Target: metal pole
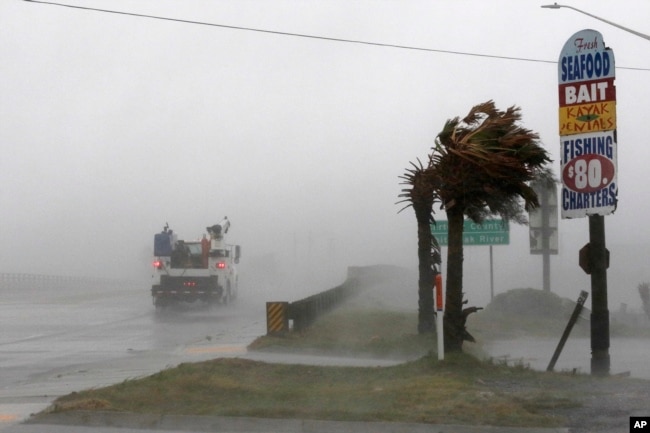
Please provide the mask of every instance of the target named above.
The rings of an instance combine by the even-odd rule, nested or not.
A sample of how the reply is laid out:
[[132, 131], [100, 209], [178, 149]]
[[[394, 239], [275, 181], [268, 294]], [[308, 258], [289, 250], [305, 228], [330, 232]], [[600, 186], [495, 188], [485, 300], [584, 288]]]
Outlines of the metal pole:
[[556, 363], [567, 340], [573, 327], [577, 320], [585, 302], [588, 296], [588, 292], [582, 290], [581, 292], [573, 312], [565, 329], [556, 349], [548, 366], [546, 371], [551, 372], [554, 368]]
[[609, 326], [609, 316], [607, 294], [607, 252], [605, 242], [605, 229], [604, 216], [598, 215], [589, 215], [589, 229], [590, 241], [589, 250], [591, 274], [592, 302], [591, 325], [591, 347], [592, 351], [591, 370], [591, 375], [608, 375], [610, 371], [610, 360], [609, 349], [610, 345]]
[[[550, 292], [550, 251], [547, 247], [543, 252], [543, 290], [549, 292]], [[548, 237], [546, 241], [548, 244]]]
[[490, 273], [490, 288], [491, 300], [493, 299], [494, 295], [494, 286], [493, 265], [493, 248], [491, 244], [489, 247]]
[[444, 360], [444, 295], [442, 277], [440, 273], [438, 273], [435, 278], [435, 296], [436, 318], [437, 346], [438, 356], [438, 360]]
[[543, 290], [549, 292], [550, 292], [550, 236], [551, 234], [549, 218], [549, 191], [546, 185], [542, 185], [541, 188], [541, 204], [540, 202], [542, 219], [542, 245], [543, 267]]
[[545, 8], [556, 9], [563, 8], [567, 8], [588, 16], [595, 19], [613, 26], [647, 40], [650, 40], [650, 36], [628, 28], [621, 25], [597, 16], [581, 10], [577, 8], [571, 6], [554, 3], [553, 5], [543, 5], [540, 7]]

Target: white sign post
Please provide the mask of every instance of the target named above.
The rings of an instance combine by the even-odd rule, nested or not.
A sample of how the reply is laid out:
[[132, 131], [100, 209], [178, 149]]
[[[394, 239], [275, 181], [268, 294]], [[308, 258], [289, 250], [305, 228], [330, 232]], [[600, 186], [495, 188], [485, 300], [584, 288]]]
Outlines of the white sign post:
[[443, 319], [444, 313], [444, 295], [442, 283], [442, 274], [437, 274], [435, 278], [435, 293], [436, 315], [437, 344], [438, 360], [444, 360], [444, 331], [443, 327], [444, 325]]

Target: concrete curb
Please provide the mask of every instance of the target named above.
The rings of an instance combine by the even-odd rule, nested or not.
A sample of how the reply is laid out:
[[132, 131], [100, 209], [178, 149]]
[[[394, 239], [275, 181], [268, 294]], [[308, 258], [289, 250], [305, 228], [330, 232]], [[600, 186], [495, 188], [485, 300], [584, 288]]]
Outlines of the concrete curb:
[[569, 428], [532, 428], [489, 426], [436, 425], [432, 424], [392, 422], [355, 422], [288, 419], [277, 419], [238, 417], [159, 415], [92, 411], [73, 411], [61, 413], [37, 415], [25, 421], [26, 424], [69, 425], [92, 427], [125, 428], [168, 431], [229, 432], [251, 433], [264, 432], [301, 433], [519, 433], [569, 433]]

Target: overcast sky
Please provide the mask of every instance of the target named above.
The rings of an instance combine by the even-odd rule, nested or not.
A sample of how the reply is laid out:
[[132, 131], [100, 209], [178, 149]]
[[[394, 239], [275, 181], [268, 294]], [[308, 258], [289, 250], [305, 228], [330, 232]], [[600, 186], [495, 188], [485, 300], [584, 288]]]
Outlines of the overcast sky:
[[[399, 177], [415, 158], [424, 159], [447, 118], [464, 115], [473, 105], [493, 98], [499, 108], [520, 105], [525, 126], [539, 133], [559, 172], [557, 61], [566, 39], [581, 29], [598, 29], [616, 57], [619, 209], [606, 219], [607, 242], [613, 256], [609, 274], [610, 309], [618, 309], [618, 302], [638, 303], [637, 283], [650, 280], [647, 171], [650, 151], [645, 130], [650, 103], [650, 41], [567, 9], [542, 9], [543, 0], [359, 1], [60, 0], [67, 4], [231, 26], [422, 48], [418, 50], [332, 41], [91, 11], [15, 0], [0, 1], [0, 271], [145, 279], [149, 276], [153, 235], [167, 222], [183, 238], [196, 238], [226, 214], [232, 222], [230, 242], [242, 244], [245, 259], [254, 261], [276, 252], [276, 265], [290, 275], [298, 266], [339, 283], [348, 265], [395, 264], [416, 268], [416, 225], [412, 209], [398, 214]], [[496, 293], [515, 287], [541, 287], [541, 257], [528, 255], [528, 228], [512, 226], [510, 246], [494, 247]], [[560, 254], [552, 260], [553, 290], [574, 299], [590, 280], [577, 266], [578, 251], [588, 240], [588, 220], [582, 219], [560, 221]], [[650, 3], [644, 0], [598, 1], [571, 0], [571, 5], [646, 34], [650, 33]], [[484, 304], [489, 290], [488, 247], [473, 247], [465, 249], [465, 286], [472, 303]]]

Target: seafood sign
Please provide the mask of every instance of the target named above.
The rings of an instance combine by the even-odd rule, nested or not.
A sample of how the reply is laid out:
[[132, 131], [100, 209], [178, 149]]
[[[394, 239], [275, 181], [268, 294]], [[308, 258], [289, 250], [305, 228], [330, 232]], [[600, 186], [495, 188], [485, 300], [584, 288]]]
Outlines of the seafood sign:
[[579, 31], [569, 38], [563, 48], [558, 62], [559, 124], [562, 187], [561, 198], [561, 218], [576, 218], [594, 214], [607, 215], [615, 211], [617, 203], [617, 165], [615, 65], [613, 51], [605, 46], [602, 36], [598, 31], [588, 29]]

